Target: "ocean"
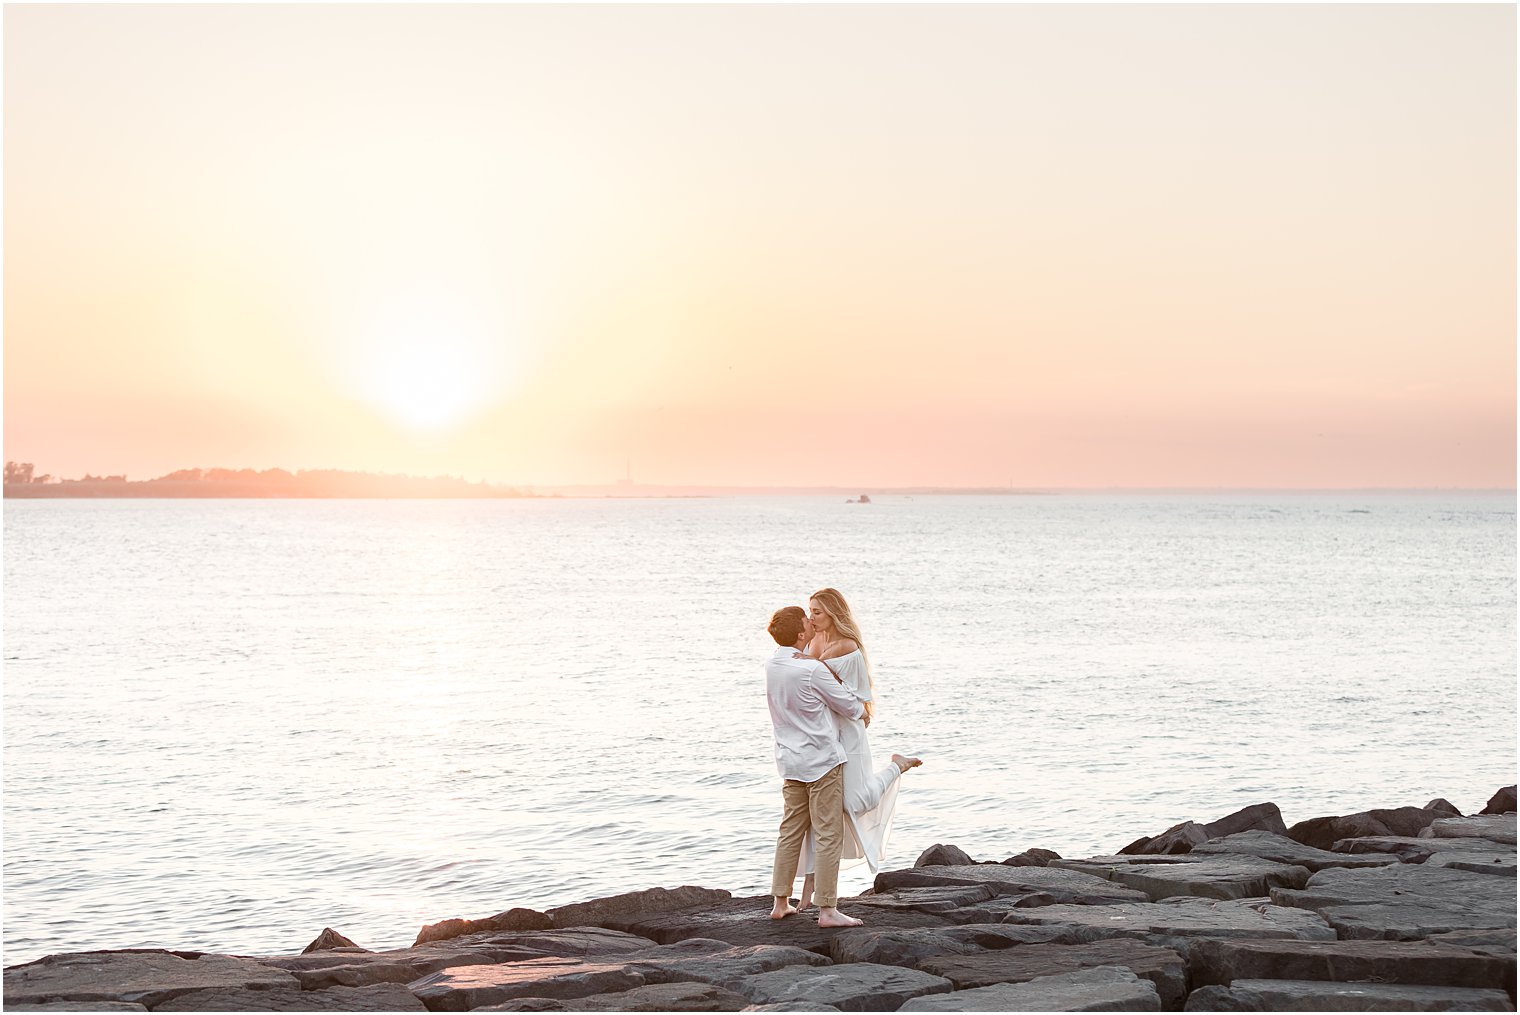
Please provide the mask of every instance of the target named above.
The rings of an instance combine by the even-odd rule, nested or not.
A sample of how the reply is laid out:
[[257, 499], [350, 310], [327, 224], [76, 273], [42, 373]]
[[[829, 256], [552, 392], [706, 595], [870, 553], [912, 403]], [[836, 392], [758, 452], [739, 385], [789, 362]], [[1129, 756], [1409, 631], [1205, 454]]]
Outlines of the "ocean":
[[[372, 949], [409, 945], [424, 922], [564, 904], [657, 885], [694, 884], [764, 894], [781, 802], [762, 687], [769, 613], [829, 584], [847, 595], [861, 625], [879, 694], [873, 746], [924, 757], [901, 791], [890, 860], [901, 867], [938, 841], [996, 860], [1038, 845], [1071, 857], [1113, 852], [1134, 838], [1271, 799], [1289, 821], [1445, 797], [1469, 814], [1516, 776], [1515, 493], [1335, 493], [884, 496], [865, 506], [830, 497], [472, 501], [18, 500], [4, 503], [4, 962], [70, 950], [159, 946], [254, 954], [298, 951], [328, 925]], [[847, 895], [870, 884], [860, 866], [842, 875]]]

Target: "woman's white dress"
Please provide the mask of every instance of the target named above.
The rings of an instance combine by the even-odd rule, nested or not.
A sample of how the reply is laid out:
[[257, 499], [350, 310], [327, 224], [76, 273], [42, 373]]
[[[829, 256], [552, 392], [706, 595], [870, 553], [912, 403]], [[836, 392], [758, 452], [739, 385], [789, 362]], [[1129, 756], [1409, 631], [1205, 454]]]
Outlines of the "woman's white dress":
[[[873, 874], [879, 872], [884, 861], [897, 798], [900, 770], [890, 759], [877, 769], [874, 765], [867, 730], [863, 720], [851, 720], [835, 714], [835, 719], [847, 758], [843, 775], [845, 820], [840, 868], [853, 867], [863, 858]], [[838, 658], [825, 660], [842, 681], [863, 700], [873, 700], [864, 656], [857, 650]], [[800, 871], [812, 874], [815, 864], [812, 834], [810, 830], [802, 847]]]

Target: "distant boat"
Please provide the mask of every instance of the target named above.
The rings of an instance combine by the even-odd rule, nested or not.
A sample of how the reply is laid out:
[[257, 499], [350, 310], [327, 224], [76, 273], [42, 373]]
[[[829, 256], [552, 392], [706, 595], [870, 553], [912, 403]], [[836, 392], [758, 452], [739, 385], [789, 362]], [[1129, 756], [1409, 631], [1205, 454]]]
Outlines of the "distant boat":
[[863, 494], [857, 499], [848, 499], [845, 503], [854, 504], [871, 504], [871, 499], [867, 494]]

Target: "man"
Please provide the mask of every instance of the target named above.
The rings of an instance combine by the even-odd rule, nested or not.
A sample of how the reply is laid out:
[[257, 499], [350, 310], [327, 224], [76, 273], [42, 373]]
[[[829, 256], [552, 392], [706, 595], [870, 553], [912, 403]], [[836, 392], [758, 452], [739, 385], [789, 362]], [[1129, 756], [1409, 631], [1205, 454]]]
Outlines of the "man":
[[803, 609], [792, 605], [774, 612], [768, 630], [779, 647], [766, 665], [767, 694], [774, 735], [777, 768], [783, 780], [784, 811], [775, 852], [772, 889], [774, 905], [769, 918], [780, 919], [797, 912], [790, 902], [804, 837], [811, 826], [816, 850], [815, 887], [820, 927], [860, 926], [863, 921], [841, 914], [837, 908], [839, 860], [843, 842], [843, 771], [846, 758], [831, 711], [855, 720], [864, 716], [861, 698], [840, 683], [822, 662], [798, 656], [815, 633]]

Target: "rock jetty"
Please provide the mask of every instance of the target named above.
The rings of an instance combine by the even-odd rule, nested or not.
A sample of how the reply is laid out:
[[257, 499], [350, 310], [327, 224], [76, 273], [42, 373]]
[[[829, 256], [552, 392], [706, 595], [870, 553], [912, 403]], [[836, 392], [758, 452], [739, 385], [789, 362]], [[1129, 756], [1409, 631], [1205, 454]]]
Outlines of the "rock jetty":
[[1447, 802], [1314, 818], [1287, 826], [1275, 804], [1261, 803], [1210, 822], [1186, 821], [1104, 856], [1070, 860], [1034, 847], [1004, 859], [976, 859], [955, 844], [935, 844], [911, 868], [880, 873], [870, 893], [840, 903], [866, 926], [825, 931], [805, 916], [769, 921], [767, 897], [735, 898], [727, 891], [697, 887], [659, 888], [538, 911], [516, 908], [481, 919], [448, 919], [423, 927], [411, 947], [370, 951], [328, 927], [302, 952], [269, 957], [151, 949], [59, 954], [4, 969], [6, 1011], [1380, 1011], [1514, 1011], [1516, 986], [1516, 787], [1510, 786], [1468, 818]]

